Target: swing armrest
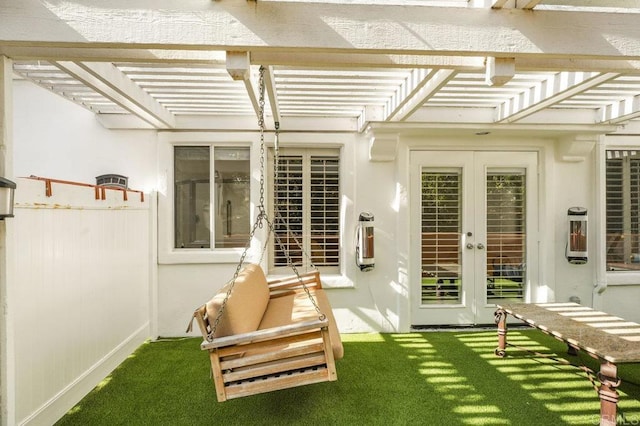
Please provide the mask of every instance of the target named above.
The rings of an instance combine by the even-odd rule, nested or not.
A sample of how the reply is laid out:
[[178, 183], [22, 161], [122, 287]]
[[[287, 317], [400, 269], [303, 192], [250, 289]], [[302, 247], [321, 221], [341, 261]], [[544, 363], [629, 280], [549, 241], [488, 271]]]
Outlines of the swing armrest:
[[271, 293], [288, 290], [299, 289], [303, 287], [302, 282], [308, 289], [318, 289], [322, 288], [320, 277], [318, 271], [313, 271], [304, 274], [300, 274], [300, 281], [296, 275], [283, 278], [268, 280], [268, 286]]
[[290, 335], [299, 334], [308, 331], [317, 329], [328, 328], [329, 322], [325, 317], [324, 319], [317, 319], [264, 329], [246, 333], [215, 338], [212, 342], [204, 341], [201, 345], [201, 350], [207, 350], [236, 345], [245, 344], [285, 337]]

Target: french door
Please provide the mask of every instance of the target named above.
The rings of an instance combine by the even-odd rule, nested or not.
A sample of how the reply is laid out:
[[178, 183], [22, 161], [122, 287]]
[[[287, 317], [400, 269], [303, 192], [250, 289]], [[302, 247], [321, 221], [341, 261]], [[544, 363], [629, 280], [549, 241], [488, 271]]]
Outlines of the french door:
[[412, 151], [411, 156], [411, 265], [411, 325], [469, 325], [493, 323], [495, 304], [501, 301], [527, 301], [531, 293], [531, 287], [536, 285], [538, 256], [537, 249], [537, 152], [435, 151]]

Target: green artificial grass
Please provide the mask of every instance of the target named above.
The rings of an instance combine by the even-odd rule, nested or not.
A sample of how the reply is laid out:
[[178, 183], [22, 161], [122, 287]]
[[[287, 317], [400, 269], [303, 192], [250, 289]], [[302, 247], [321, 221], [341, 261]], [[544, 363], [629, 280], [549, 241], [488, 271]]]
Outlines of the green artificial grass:
[[[337, 362], [338, 381], [305, 386], [218, 403], [209, 374], [208, 354], [199, 349], [200, 339], [165, 340], [144, 344], [94, 390], [64, 416], [57, 425], [361, 425], [593, 425], [599, 424], [599, 398], [585, 373], [575, 367], [509, 346], [506, 359], [494, 356], [497, 338], [495, 331], [448, 331], [401, 334], [343, 334], [345, 358]], [[640, 365], [623, 365], [618, 369], [623, 382], [620, 388], [619, 424], [640, 424]], [[566, 354], [566, 346], [536, 330], [513, 330], [509, 331], [509, 343], [544, 353], [587, 364], [597, 371], [598, 363], [585, 355], [573, 357]]]

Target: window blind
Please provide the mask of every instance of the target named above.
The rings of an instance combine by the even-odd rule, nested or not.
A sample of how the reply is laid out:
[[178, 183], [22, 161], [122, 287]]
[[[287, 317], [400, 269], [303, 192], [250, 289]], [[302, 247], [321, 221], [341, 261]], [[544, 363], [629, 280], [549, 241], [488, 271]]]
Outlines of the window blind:
[[287, 252], [295, 265], [309, 266], [309, 258], [316, 267], [338, 272], [340, 263], [340, 190], [339, 155], [313, 154], [319, 150], [304, 150], [299, 154], [284, 154], [279, 155], [277, 178], [274, 183], [273, 200], [274, 206], [277, 210], [275, 228], [277, 238], [274, 244], [272, 267], [287, 266]]
[[525, 281], [526, 237], [526, 211], [525, 176], [524, 172], [488, 172], [486, 179], [486, 200], [487, 222], [486, 226], [487, 240], [487, 298], [491, 300], [502, 299], [523, 299], [523, 285]]
[[461, 193], [461, 171], [445, 172], [422, 171], [421, 205], [422, 255], [422, 304], [449, 302], [453, 303], [460, 300], [460, 272], [461, 210], [462, 206]]
[[639, 222], [640, 182], [640, 151], [632, 150], [608, 150], [606, 157], [606, 253], [607, 269], [611, 271], [635, 269], [639, 269], [640, 265]]

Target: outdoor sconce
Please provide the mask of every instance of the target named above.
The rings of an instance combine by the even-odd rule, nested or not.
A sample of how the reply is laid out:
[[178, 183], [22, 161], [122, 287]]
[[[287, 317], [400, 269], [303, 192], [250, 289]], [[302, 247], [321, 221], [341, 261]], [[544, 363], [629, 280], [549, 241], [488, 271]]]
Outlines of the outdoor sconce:
[[4, 220], [4, 218], [9, 217], [14, 217], [13, 213], [14, 201], [14, 195], [16, 184], [10, 180], [0, 177], [0, 220]]
[[584, 264], [588, 262], [587, 241], [587, 221], [588, 223], [587, 209], [582, 207], [573, 207], [568, 209], [568, 239], [566, 251], [566, 257], [569, 263], [574, 264]]

